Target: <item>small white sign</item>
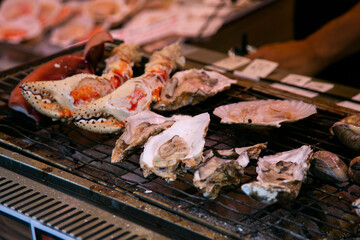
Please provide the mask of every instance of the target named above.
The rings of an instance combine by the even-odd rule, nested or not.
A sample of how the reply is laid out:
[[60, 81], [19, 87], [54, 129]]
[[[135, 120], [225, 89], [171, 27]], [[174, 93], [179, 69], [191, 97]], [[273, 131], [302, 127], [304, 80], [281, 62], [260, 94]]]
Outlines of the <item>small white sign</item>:
[[310, 81], [311, 81], [311, 77], [303, 76], [304, 75], [293, 74], [289, 74], [284, 78], [280, 81], [286, 83], [293, 85], [302, 87], [303, 86]]
[[355, 103], [348, 101], [344, 101], [336, 103], [336, 105], [351, 109], [358, 111], [360, 111], [360, 104]]
[[360, 93], [358, 93], [358, 94], [352, 97], [351, 99], [356, 101], [360, 101]]
[[254, 59], [242, 72], [242, 74], [246, 75], [262, 77], [264, 78], [268, 76], [270, 73], [274, 71], [279, 64], [278, 63], [262, 59]]
[[232, 56], [225, 58], [215, 62], [212, 65], [226, 69], [230, 71], [231, 71], [245, 65], [250, 62], [250, 59], [248, 58], [237, 56]]
[[306, 88], [321, 92], [326, 92], [333, 88], [334, 86], [334, 84], [320, 82], [312, 81], [307, 83], [303, 86]]
[[298, 95], [303, 96], [310, 98], [314, 98], [315, 97], [319, 94], [311, 91], [301, 89], [294, 87], [289, 86], [278, 83], [275, 83], [270, 85], [273, 87], [282, 90], [290, 92]]

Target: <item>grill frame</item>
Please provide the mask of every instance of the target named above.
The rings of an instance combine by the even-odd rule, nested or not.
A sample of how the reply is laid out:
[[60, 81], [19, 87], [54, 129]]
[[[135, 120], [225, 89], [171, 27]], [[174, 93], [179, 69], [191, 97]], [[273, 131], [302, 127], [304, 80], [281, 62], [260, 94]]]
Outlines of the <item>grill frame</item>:
[[[327, 204], [326, 198], [333, 198], [343, 201], [337, 194], [354, 186], [351, 181], [347, 186], [334, 190], [334, 186], [329, 185], [330, 189], [315, 188], [311, 191], [302, 189], [298, 198], [292, 204], [296, 206], [300, 205], [299, 210], [286, 206], [282, 208], [272, 206], [255, 208], [253, 202], [244, 202], [244, 197], [240, 190], [230, 191], [220, 194], [221, 201], [210, 201], [202, 197], [194, 189], [189, 179], [189, 175], [176, 181], [176, 186], [168, 184], [156, 178], [142, 179], [141, 172], [137, 163], [139, 152], [131, 156], [124, 165], [116, 165], [117, 170], [122, 176], [118, 178], [113, 176], [117, 173], [106, 175], [108, 179], [99, 178], [97, 163], [115, 167], [108, 163], [111, 149], [117, 136], [108, 135], [100, 140], [93, 140], [94, 136], [81, 138], [85, 143], [74, 143], [74, 138], [65, 135], [68, 133], [83, 134], [73, 126], [60, 123], [46, 122], [38, 127], [29, 121], [25, 121], [25, 126], [14, 125], [10, 120], [18, 118], [19, 114], [1, 106], [2, 118], [0, 128], [5, 128], [0, 134], [0, 144], [6, 148], [13, 150], [24, 156], [20, 159], [15, 160], [11, 153], [1, 154], [3, 160], [0, 165], [23, 174], [37, 175], [37, 179], [52, 185], [58, 189], [63, 183], [70, 188], [78, 188], [85, 192], [81, 196], [106, 206], [111, 205], [112, 200], [118, 203], [117, 210], [130, 207], [123, 213], [129, 215], [135, 212], [147, 217], [149, 222], [154, 221], [168, 227], [179, 234], [184, 230], [190, 237], [211, 237], [216, 236], [220, 238], [228, 236], [235, 238], [262, 237], [271, 233], [270, 237], [279, 238], [287, 234], [292, 237], [302, 239], [308, 237], [289, 230], [279, 224], [289, 224], [302, 228], [302, 224], [292, 219], [294, 215], [309, 218], [317, 223], [339, 230], [336, 225], [324, 222], [302, 211], [318, 210], [312, 205]], [[333, 108], [316, 100], [320, 112], [316, 116], [296, 123], [288, 124], [279, 129], [260, 131], [255, 131], [256, 134], [266, 134], [266, 136], [254, 137], [253, 132], [235, 127], [235, 132], [228, 126], [220, 125], [218, 119], [211, 114], [211, 122], [206, 139], [206, 149], [215, 148], [241, 147], [266, 141], [269, 135], [273, 135], [270, 140], [270, 148], [266, 151], [267, 155], [301, 146], [305, 141], [297, 138], [305, 139], [317, 150], [326, 150], [333, 149], [337, 152], [347, 151], [342, 157], [347, 164], [355, 153], [341, 146], [335, 138], [325, 133], [331, 124], [352, 111], [337, 108]], [[177, 111], [164, 114], [169, 115], [176, 113], [194, 115], [194, 113], [211, 112], [216, 106], [233, 102], [237, 99], [247, 100], [273, 98], [291, 96], [294, 100], [299, 97], [277, 90], [269, 89], [266, 84], [241, 81], [239, 86], [235, 86], [230, 90], [193, 107], [186, 107]], [[0, 74], [1, 79], [9, 89], [11, 85], [8, 81], [23, 77], [35, 67], [40, 64], [60, 55], [81, 51], [82, 45], [21, 67], [15, 68]], [[240, 220], [234, 220], [229, 217], [224, 220], [220, 214], [212, 209], [211, 204], [231, 212], [236, 216], [243, 215]], [[317, 130], [308, 138], [302, 133], [301, 129], [315, 123], [319, 121], [321, 130]], [[161, 212], [161, 214], [150, 213], [143, 209], [137, 209], [133, 199]], [[247, 171], [243, 183], [255, 178], [254, 168], [256, 164], [252, 163]], [[114, 191], [123, 195], [131, 196], [131, 203], [117, 199], [108, 192]], [[230, 208], [224, 204], [227, 200], [238, 206], [245, 208], [248, 212], [243, 212]], [[306, 194], [321, 191], [325, 200], [312, 199]], [[122, 178], [128, 172], [139, 179], [140, 183]], [[188, 68], [203, 66], [198, 62], [194, 60], [188, 63]], [[66, 172], [65, 178], [53, 174], [53, 170]], [[78, 150], [83, 159], [78, 160], [72, 157]], [[179, 216], [181, 219], [180, 224], [169, 223]], [[0, 101], [6, 102], [6, 95], [0, 93]], [[281, 136], [287, 133], [292, 134], [282, 141]], [[308, 228], [307, 230], [324, 234], [320, 230]], [[241, 200], [229, 197], [227, 193], [232, 193]], [[230, 228], [225, 228], [228, 221], [235, 225]], [[84, 185], [84, 181], [88, 181], [98, 185]], [[304, 198], [311, 203], [307, 204], [302, 203]], [[96, 148], [97, 144], [103, 146], [100, 150]], [[354, 213], [347, 211], [346, 213], [354, 217]], [[277, 231], [283, 232], [278, 236], [274, 235]], [[267, 232], [260, 231], [265, 225]], [[166, 188], [165, 194], [161, 192], [161, 188]], [[312, 184], [304, 184], [308, 189]], [[156, 186], [149, 187], [153, 182]], [[240, 229], [235, 229], [237, 223]], [[256, 223], [258, 229], [253, 229]], [[111, 46], [106, 49], [108, 53]], [[106, 168], [102, 166], [103, 173]], [[350, 205], [350, 200], [345, 202]], [[215, 213], [216, 219], [212, 219]], [[195, 224], [188, 228], [189, 224]], [[316, 184], [320, 183], [313, 179]], [[78, 179], [76, 184], [74, 178]], [[344, 219], [345, 222], [352, 222]]]

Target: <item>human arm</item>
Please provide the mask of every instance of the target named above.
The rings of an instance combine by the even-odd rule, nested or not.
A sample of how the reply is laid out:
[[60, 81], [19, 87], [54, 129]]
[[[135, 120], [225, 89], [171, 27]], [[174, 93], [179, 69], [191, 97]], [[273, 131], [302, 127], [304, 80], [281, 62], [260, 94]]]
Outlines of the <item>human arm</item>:
[[360, 50], [360, 29], [359, 25], [360, 21], [360, 1], [351, 10], [326, 24], [321, 28], [304, 40], [292, 41], [281, 43], [275, 43], [262, 46], [254, 53], [246, 56], [253, 59], [256, 58], [261, 58], [271, 60], [279, 63], [279, 67], [293, 73], [295, 73], [312, 76], [318, 73], [326, 67], [335, 62]]

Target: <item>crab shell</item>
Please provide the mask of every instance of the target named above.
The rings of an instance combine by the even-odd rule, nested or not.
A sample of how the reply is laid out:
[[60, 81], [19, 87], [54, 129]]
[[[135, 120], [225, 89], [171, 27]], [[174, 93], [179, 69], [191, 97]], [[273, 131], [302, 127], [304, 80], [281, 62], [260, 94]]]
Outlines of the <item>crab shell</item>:
[[152, 173], [163, 178], [167, 181], [170, 182], [175, 180], [178, 173], [184, 172], [196, 166], [204, 160], [202, 154], [205, 143], [205, 137], [210, 121], [210, 117], [208, 113], [204, 113], [188, 119], [175, 122], [172, 126], [156, 136], [151, 136], [144, 146], [144, 150], [140, 157], [140, 165], [144, 175], [146, 177]]
[[330, 129], [330, 133], [337, 136], [338, 139], [346, 146], [351, 149], [355, 151], [360, 152], [360, 114], [356, 114], [358, 115], [353, 115], [345, 118], [339, 121], [334, 123]]
[[310, 147], [306, 145], [299, 148], [269, 156], [266, 156], [258, 160], [258, 166], [256, 170], [258, 174], [257, 181], [252, 182], [242, 185], [241, 188], [245, 194], [260, 202], [267, 204], [272, 204], [279, 201], [282, 202], [295, 199], [300, 191], [301, 186], [307, 175], [307, 172], [310, 166], [310, 161], [312, 157], [312, 151]]

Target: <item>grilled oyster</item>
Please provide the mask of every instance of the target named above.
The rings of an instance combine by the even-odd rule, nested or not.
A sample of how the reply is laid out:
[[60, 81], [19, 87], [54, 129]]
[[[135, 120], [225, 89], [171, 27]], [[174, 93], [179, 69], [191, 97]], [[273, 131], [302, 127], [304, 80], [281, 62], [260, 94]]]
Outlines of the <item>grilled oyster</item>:
[[327, 151], [318, 151], [314, 153], [310, 170], [314, 176], [328, 182], [345, 182], [349, 180], [348, 173], [348, 168], [346, 164], [335, 154]]
[[195, 171], [193, 180], [194, 186], [200, 189], [205, 197], [212, 199], [215, 199], [223, 186], [234, 185], [239, 185], [241, 177], [244, 173], [244, 169], [249, 162], [249, 159], [257, 159], [262, 149], [266, 148], [266, 144], [257, 144], [253, 146], [238, 148], [227, 150], [209, 150], [205, 156], [205, 160], [206, 162]]
[[137, 114], [129, 117], [127, 119], [126, 127], [123, 134], [121, 136], [116, 142], [115, 148], [113, 149], [111, 162], [114, 163], [122, 161], [122, 159], [133, 151], [137, 148], [142, 146], [151, 136], [156, 135], [160, 133], [174, 124], [176, 120], [190, 118], [190, 116], [178, 115], [174, 115], [173, 117], [169, 118], [164, 117], [149, 110], [145, 110]]
[[203, 161], [203, 148], [205, 144], [205, 138], [210, 120], [210, 117], [208, 113], [205, 113], [180, 121], [175, 122], [172, 126], [158, 135], [150, 137], [146, 144], [144, 146], [144, 150], [140, 157], [140, 165], [143, 171], [145, 177], [153, 173], [163, 178], [167, 181], [170, 182], [175, 180], [178, 173], [184, 172], [197, 165]]
[[256, 200], [266, 204], [271, 204], [280, 201], [292, 200], [296, 198], [298, 194], [302, 184], [306, 177], [309, 168], [312, 151], [310, 147], [304, 144], [302, 147], [273, 155], [260, 158], [256, 170], [258, 174], [257, 181], [252, 182], [242, 185], [241, 188], [245, 194], [255, 199]]
[[355, 209], [355, 212], [358, 213], [356, 214], [360, 216], [360, 198], [356, 200], [352, 203], [352, 205]]
[[349, 177], [355, 182], [355, 183], [360, 184], [360, 156], [358, 156], [351, 160], [348, 170]]
[[358, 115], [353, 115], [345, 118], [333, 124], [333, 125], [330, 129], [331, 134], [336, 135], [339, 140], [346, 146], [349, 148], [358, 152], [360, 152], [360, 114], [356, 114]]
[[202, 69], [191, 69], [189, 70], [181, 71], [176, 73], [166, 84], [162, 90], [159, 101], [153, 107], [154, 109], [163, 110], [175, 110], [187, 105], [194, 105], [214, 95], [223, 90], [230, 88], [231, 84], [236, 83], [236, 80], [231, 79], [217, 72], [213, 71], [209, 71]]
[[221, 106], [216, 108], [213, 113], [217, 116], [221, 118], [221, 122], [230, 124], [234, 123], [251, 125], [256, 126], [271, 126], [280, 127], [280, 123], [294, 121], [302, 119], [316, 113], [316, 107], [317, 106], [300, 101], [292, 100], [259, 100], [255, 101], [247, 101]]

